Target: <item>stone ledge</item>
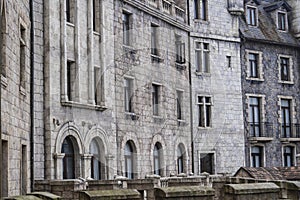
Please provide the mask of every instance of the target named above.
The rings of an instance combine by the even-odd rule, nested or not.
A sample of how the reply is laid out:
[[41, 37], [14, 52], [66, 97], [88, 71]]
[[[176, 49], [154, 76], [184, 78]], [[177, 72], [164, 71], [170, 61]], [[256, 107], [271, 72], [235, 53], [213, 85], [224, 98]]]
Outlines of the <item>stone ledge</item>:
[[30, 194], [33, 195], [42, 199], [47, 200], [56, 200], [61, 199], [61, 197], [51, 193], [47, 192], [34, 192]]
[[250, 184], [231, 184], [225, 185], [225, 192], [231, 194], [244, 194], [248, 195], [262, 193], [279, 193], [280, 189], [275, 183], [252, 183]]
[[120, 189], [118, 190], [102, 190], [88, 191], [80, 192], [80, 198], [78, 199], [108, 199], [112, 200], [115, 199], [140, 199], [140, 194], [137, 190], [133, 189]]
[[188, 197], [207, 196], [214, 196], [215, 194], [215, 190], [210, 187], [198, 186], [179, 186], [177, 187], [171, 187], [159, 188], [155, 188], [155, 196], [160, 197]]
[[42, 200], [42, 199], [37, 197], [33, 195], [25, 195], [23, 196], [19, 196], [11, 197], [3, 198], [3, 200]]

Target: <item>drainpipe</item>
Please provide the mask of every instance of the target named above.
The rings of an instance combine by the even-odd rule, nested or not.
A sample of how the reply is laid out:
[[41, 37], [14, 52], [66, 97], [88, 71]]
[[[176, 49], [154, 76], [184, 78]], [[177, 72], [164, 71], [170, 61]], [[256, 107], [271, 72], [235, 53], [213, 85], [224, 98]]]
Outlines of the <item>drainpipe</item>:
[[[4, 8], [3, 3], [4, 2], [0, 1], [0, 7], [2, 8], [0, 14], [0, 38], [0, 57], [1, 55], [0, 64], [0, 75], [2, 71], [2, 52], [3, 45], [2, 34], [2, 19], [3, 15], [2, 13]], [[2, 156], [2, 114], [1, 101], [0, 103], [0, 159], [2, 161], [1, 163], [0, 166], [0, 177], [2, 177], [2, 163], [3, 162]], [[1, 178], [0, 185], [0, 199], [2, 196], [2, 180]], [[0, 98], [2, 102], [2, 86], [0, 82]]]
[[30, 176], [31, 178], [30, 182], [31, 192], [34, 191], [34, 17], [33, 4], [33, 0], [30, 0], [30, 19], [31, 23], [30, 34]]
[[[193, 127], [193, 110], [192, 105], [193, 107], [192, 94], [193, 96], [192, 87], [191, 64], [191, 44], [190, 46], [191, 38], [190, 40], [191, 36], [190, 31], [188, 31], [188, 52], [189, 60], [188, 64], [189, 70], [189, 82], [190, 104], [190, 119], [191, 143], [191, 152], [192, 172], [194, 175], [194, 143], [193, 138], [194, 140]], [[189, 28], [190, 26], [190, 5], [189, 0], [187, 0], [187, 21]]]

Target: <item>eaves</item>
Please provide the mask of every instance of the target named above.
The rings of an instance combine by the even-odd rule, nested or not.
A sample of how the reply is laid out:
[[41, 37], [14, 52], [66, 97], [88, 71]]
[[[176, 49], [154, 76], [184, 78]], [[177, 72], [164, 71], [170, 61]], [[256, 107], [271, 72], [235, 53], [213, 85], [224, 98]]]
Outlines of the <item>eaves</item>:
[[257, 42], [267, 44], [277, 45], [291, 47], [295, 48], [300, 49], [300, 43], [298, 44], [288, 43], [280, 42], [269, 40], [254, 38], [249, 38], [243, 37], [243, 40], [246, 41]]

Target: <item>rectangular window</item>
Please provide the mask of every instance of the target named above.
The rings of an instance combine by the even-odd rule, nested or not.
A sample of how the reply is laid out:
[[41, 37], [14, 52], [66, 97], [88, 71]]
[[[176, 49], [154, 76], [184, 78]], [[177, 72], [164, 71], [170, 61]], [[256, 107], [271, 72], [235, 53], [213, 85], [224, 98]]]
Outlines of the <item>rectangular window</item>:
[[211, 105], [212, 107], [211, 97], [199, 96], [198, 97], [198, 102], [197, 102], [199, 109], [199, 121], [198, 126], [201, 127], [211, 127]]
[[246, 13], [247, 17], [246, 15], [247, 20], [247, 24], [252, 26], [256, 26], [257, 24], [257, 15], [256, 8], [254, 7], [249, 7], [249, 5], [246, 9]]
[[200, 172], [203, 173], [205, 172], [210, 174], [214, 174], [214, 153], [202, 153], [201, 155], [200, 153], [200, 158], [201, 168]]
[[194, 0], [194, 18], [196, 19], [200, 19], [206, 21], [207, 21], [208, 17], [208, 1], [206, 0]]
[[248, 58], [249, 60], [250, 74], [249, 74], [251, 78], [259, 78], [259, 70], [258, 65], [259, 67], [258, 61], [259, 55], [255, 53], [249, 53], [249, 58]]
[[281, 81], [291, 81], [290, 72], [290, 65], [289, 58], [281, 57], [280, 58], [280, 67]]
[[209, 67], [210, 69], [209, 62], [210, 64], [210, 59], [209, 52], [210, 54], [209, 45], [210, 44], [206, 43], [196, 42], [195, 55], [196, 72], [209, 73], [210, 71]]
[[226, 56], [226, 62], [227, 68], [231, 68], [232, 67], [231, 60], [231, 56]]
[[278, 30], [280, 30], [285, 31], [286, 29], [286, 13], [279, 12], [277, 18], [278, 16]]
[[178, 120], [182, 120], [183, 118], [183, 110], [182, 112], [183, 104], [183, 92], [181, 91], [176, 91], [177, 95], [176, 99], [177, 105], [177, 118]]
[[260, 137], [261, 135], [261, 124], [260, 107], [260, 98], [256, 97], [250, 97], [249, 100], [249, 114], [250, 136], [253, 137]]
[[75, 96], [75, 89], [76, 73], [76, 69], [75, 62], [73, 61], [67, 61], [67, 92], [68, 99], [69, 101], [73, 101]]
[[129, 112], [132, 113], [133, 111], [132, 105], [133, 97], [133, 80], [128, 78], [125, 78], [124, 81], [124, 96], [125, 108], [125, 112]]
[[69, 24], [70, 23], [74, 24], [75, 20], [75, 0], [65, 0], [66, 4], [66, 20]]
[[158, 116], [159, 114], [159, 92], [160, 86], [158, 85], [152, 84], [152, 99], [153, 111], [153, 115]]
[[291, 167], [295, 165], [294, 162], [294, 147], [290, 146], [285, 146], [283, 149], [284, 153], [283, 151], [283, 166], [286, 167]]
[[25, 88], [26, 82], [25, 78], [26, 76], [26, 43], [26, 30], [24, 26], [20, 24], [20, 56], [20, 86], [24, 88]]
[[205, 21], [207, 21], [208, 15], [208, 4], [207, 0], [202, 0], [201, 11], [201, 19]]
[[199, 2], [200, 4], [200, 0], [194, 0], [194, 18], [196, 19], [200, 19], [200, 12], [199, 14], [200, 7]]
[[93, 22], [92, 20], [93, 26], [93, 31], [96, 32], [100, 33], [101, 31], [100, 32], [101, 20], [101, 1], [97, 0], [93, 0], [93, 11], [92, 9], [93, 13]]
[[176, 40], [175, 42], [176, 50], [176, 62], [180, 64], [186, 63], [185, 62], [185, 43], [181, 41], [181, 36], [175, 36]]
[[123, 25], [123, 44], [129, 46], [130, 46], [130, 15], [126, 13], [123, 13], [122, 17]]
[[158, 27], [152, 24], [151, 27], [151, 54], [154, 55], [158, 56], [158, 38], [156, 37], [158, 37], [157, 33], [158, 35], [157, 31]]
[[95, 100], [95, 104], [98, 105], [100, 105], [102, 100], [101, 97], [101, 72], [100, 67], [94, 67], [94, 91], [95, 97], [94, 95]]
[[1, 177], [2, 184], [2, 197], [8, 197], [8, 165], [9, 160], [8, 159], [8, 142], [3, 140], [2, 141], [2, 179]]
[[281, 99], [281, 134], [283, 138], [290, 138], [292, 133], [291, 126], [291, 100], [287, 99]]
[[264, 166], [263, 159], [263, 147], [259, 146], [255, 146], [251, 147], [251, 167], [262, 167]]
[[21, 190], [21, 194], [23, 195], [27, 194], [27, 149], [26, 145], [22, 145], [21, 154], [21, 176], [20, 180]]

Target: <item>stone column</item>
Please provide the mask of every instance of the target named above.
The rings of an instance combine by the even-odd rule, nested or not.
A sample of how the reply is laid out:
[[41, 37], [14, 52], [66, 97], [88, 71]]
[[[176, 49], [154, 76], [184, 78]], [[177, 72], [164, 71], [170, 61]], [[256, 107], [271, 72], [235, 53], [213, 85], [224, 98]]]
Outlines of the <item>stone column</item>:
[[54, 155], [55, 171], [55, 178], [58, 179], [63, 179], [63, 159], [65, 155], [64, 153], [55, 153]]
[[82, 165], [82, 178], [85, 178], [90, 177], [91, 173], [91, 159], [93, 155], [91, 154], [83, 154], [81, 155]]
[[107, 164], [106, 169], [107, 179], [110, 180], [114, 178], [114, 174], [117, 174], [117, 170], [116, 170], [114, 165], [113, 160], [115, 157], [112, 155], [107, 155], [106, 158], [106, 162]]

